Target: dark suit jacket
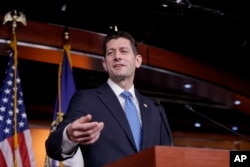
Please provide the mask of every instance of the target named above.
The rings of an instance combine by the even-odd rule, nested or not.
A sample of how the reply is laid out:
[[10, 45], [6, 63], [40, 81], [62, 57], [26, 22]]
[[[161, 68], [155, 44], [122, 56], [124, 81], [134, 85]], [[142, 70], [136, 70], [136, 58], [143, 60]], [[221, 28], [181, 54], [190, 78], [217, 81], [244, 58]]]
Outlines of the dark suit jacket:
[[[104, 128], [101, 133], [100, 137], [94, 144], [88, 145], [80, 145], [84, 160], [85, 167], [99, 167], [120, 159], [132, 154], [137, 153], [136, 147], [133, 141], [132, 133], [130, 130], [129, 124], [127, 120], [124, 112], [116, 96], [107, 83], [97, 88], [79, 91], [72, 97], [70, 105], [62, 121], [59, 125], [56, 131], [51, 133], [46, 141], [46, 149], [48, 156], [54, 159], [63, 160], [61, 153], [62, 136], [63, 130], [67, 124], [84, 115], [91, 114], [94, 121], [100, 121], [104, 122]], [[146, 149], [158, 145], [172, 145], [172, 138], [167, 118], [163, 107], [148, 98], [143, 96], [136, 91], [136, 95], [138, 99], [141, 113], [143, 137], [142, 142], [142, 149]]]

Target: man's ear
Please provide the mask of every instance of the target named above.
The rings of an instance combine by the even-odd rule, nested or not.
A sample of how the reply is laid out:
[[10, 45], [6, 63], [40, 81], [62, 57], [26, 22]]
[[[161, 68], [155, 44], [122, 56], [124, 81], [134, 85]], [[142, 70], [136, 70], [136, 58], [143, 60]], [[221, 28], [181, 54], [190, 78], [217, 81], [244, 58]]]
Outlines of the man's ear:
[[102, 61], [102, 65], [105, 71], [107, 71], [107, 68], [105, 59], [103, 57]]
[[139, 68], [141, 66], [142, 62], [142, 56], [140, 55], [136, 55], [136, 68]]

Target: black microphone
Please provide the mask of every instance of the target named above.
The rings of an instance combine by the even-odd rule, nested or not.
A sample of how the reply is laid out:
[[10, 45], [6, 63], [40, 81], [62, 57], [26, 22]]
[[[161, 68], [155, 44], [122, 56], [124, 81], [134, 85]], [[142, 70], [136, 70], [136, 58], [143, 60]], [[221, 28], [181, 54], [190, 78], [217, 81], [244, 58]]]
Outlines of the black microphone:
[[169, 125], [166, 121], [167, 119], [163, 113], [162, 107], [160, 101], [159, 100], [155, 100], [155, 105], [157, 105], [158, 106], [160, 115], [166, 130], [167, 130], [168, 135], [169, 133], [171, 146], [173, 146], [173, 139], [171, 131]]
[[193, 107], [188, 104], [185, 104], [185, 108], [190, 111], [195, 112], [193, 113], [197, 114], [202, 117], [221, 127], [231, 132], [232, 133], [233, 133], [238, 136], [241, 136], [239, 137], [246, 139], [244, 140], [250, 141], [250, 139], [245, 136], [242, 135], [230, 129], [216, 121], [211, 119], [211, 118], [208, 117], [196, 111], [192, 108]]

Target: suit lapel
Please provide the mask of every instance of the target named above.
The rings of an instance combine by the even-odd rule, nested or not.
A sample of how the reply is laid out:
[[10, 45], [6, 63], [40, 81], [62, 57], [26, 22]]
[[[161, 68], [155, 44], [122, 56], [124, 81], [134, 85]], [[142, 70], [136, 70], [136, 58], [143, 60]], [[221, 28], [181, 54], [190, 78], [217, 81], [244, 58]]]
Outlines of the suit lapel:
[[151, 115], [150, 108], [150, 104], [148, 104], [148, 102], [143, 99], [145, 98], [141, 95], [136, 91], [135, 91], [137, 98], [139, 102], [140, 111], [141, 115], [142, 125], [142, 149], [145, 148], [146, 142], [147, 144], [147, 139], [151, 138], [148, 135], [150, 134], [148, 133], [150, 130], [150, 116], [151, 118], [150, 113]]

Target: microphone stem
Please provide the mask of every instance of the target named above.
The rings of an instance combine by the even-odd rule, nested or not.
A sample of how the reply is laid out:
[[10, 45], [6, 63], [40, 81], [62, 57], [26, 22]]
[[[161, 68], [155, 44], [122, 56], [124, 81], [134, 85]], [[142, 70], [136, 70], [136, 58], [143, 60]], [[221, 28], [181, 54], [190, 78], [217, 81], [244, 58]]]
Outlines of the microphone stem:
[[250, 139], [245, 136], [242, 135], [232, 130], [216, 121], [211, 119], [208, 117], [202, 114], [197, 112], [193, 109], [191, 108], [193, 107], [189, 106], [188, 109], [202, 117], [208, 120], [221, 127], [239, 136], [243, 138], [248, 141], [250, 141]]
[[159, 101], [156, 102], [156, 103], [158, 106], [161, 118], [165, 127], [165, 128], [167, 131], [170, 137], [171, 142], [170, 140], [171, 146], [175, 145], [173, 143], [173, 138], [171, 132], [171, 130], [169, 129], [167, 124], [164, 118], [163, 111], [162, 109]]

